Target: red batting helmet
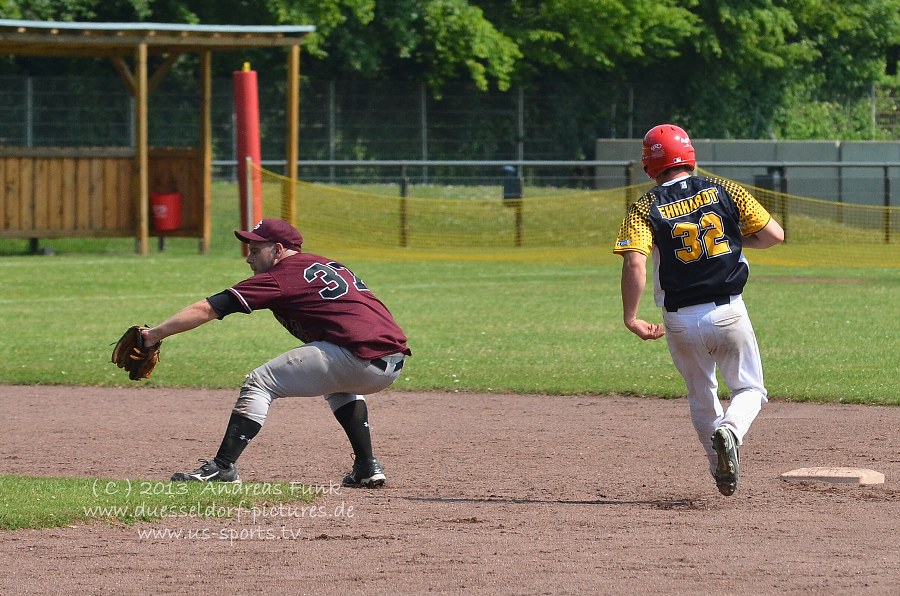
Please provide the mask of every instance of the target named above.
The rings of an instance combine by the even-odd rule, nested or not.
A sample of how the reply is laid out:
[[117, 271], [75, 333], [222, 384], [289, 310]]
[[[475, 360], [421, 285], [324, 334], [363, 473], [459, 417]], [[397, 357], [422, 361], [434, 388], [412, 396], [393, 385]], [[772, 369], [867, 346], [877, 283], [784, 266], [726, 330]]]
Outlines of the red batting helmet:
[[696, 165], [695, 151], [687, 134], [682, 128], [671, 124], [661, 124], [648, 131], [643, 139], [642, 158], [642, 163], [644, 170], [650, 178], [655, 178], [668, 169], [679, 166], [690, 166], [692, 170]]

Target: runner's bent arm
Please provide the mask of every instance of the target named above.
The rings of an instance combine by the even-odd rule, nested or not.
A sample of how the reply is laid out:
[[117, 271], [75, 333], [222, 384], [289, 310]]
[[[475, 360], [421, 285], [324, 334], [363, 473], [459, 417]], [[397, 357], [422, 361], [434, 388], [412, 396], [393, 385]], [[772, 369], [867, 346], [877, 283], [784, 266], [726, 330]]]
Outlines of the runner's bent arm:
[[627, 251], [622, 253], [623, 259], [623, 264], [621, 282], [621, 291], [623, 306], [623, 318], [625, 326], [636, 335], [642, 339], [657, 339], [665, 335], [661, 324], [652, 324], [637, 318], [639, 305], [646, 283], [646, 266], [647, 256], [637, 251]]
[[784, 241], [784, 231], [775, 219], [771, 218], [764, 228], [753, 234], [743, 237], [743, 246], [758, 249], [763, 249], [771, 247]]

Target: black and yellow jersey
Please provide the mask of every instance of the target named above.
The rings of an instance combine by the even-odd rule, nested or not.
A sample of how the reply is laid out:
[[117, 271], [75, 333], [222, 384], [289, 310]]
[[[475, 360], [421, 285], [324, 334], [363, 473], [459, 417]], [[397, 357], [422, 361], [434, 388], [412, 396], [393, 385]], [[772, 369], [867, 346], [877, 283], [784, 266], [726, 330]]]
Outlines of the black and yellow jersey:
[[617, 235], [614, 254], [634, 251], [653, 256], [657, 304], [671, 310], [741, 293], [747, 280], [749, 269], [742, 252], [742, 237], [758, 232], [767, 225], [771, 217], [767, 210], [745, 189], [733, 181], [709, 177], [688, 176], [651, 189], [630, 207]]

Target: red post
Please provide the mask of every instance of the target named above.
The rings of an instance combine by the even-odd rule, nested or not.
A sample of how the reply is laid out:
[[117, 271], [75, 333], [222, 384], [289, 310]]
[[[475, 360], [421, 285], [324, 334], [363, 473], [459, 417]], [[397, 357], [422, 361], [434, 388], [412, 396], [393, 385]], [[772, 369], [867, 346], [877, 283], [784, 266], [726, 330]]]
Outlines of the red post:
[[[249, 63], [244, 63], [243, 70], [233, 72], [233, 84], [236, 138], [236, 153], [238, 170], [240, 210], [241, 214], [241, 229], [250, 230], [262, 219], [261, 176], [258, 170], [261, 164], [258, 88], [256, 71], [251, 71]], [[252, 170], [252, 180], [248, 181], [246, 161], [249, 157], [255, 166]]]

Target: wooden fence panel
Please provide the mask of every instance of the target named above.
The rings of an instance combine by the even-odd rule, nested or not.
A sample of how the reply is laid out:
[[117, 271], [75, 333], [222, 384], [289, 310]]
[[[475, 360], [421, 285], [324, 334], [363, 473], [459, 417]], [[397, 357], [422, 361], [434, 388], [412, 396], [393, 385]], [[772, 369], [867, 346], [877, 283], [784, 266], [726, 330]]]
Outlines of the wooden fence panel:
[[32, 228], [36, 230], [45, 230], [50, 229], [49, 222], [49, 190], [48, 186], [49, 170], [49, 161], [46, 159], [38, 159], [34, 161], [33, 178], [33, 194], [34, 200]]
[[76, 182], [73, 195], [75, 198], [75, 222], [73, 229], [79, 232], [87, 231], [91, 229], [90, 195], [90, 160], [84, 159], [75, 160], [75, 176]]
[[34, 160], [22, 159], [19, 162], [20, 175], [19, 176], [19, 190], [20, 224], [23, 229], [34, 229], [34, 202], [30, 199], [34, 196], [33, 183]]
[[[71, 237], [78, 236], [138, 236], [140, 215], [133, 152], [120, 148], [16, 148], [0, 147], [0, 237], [13, 238]], [[165, 235], [203, 238], [205, 218], [202, 179], [203, 168], [196, 148], [151, 148], [148, 174], [150, 185], [148, 192], [178, 192], [182, 198], [182, 225], [178, 230], [160, 233]], [[151, 235], [157, 235], [150, 220]]]
[[117, 230], [117, 211], [120, 207], [118, 203], [117, 170], [115, 163], [110, 160], [104, 160], [103, 165], [102, 193], [103, 215], [101, 227], [105, 230]]
[[5, 172], [3, 184], [4, 196], [4, 202], [6, 206], [6, 221], [8, 222], [4, 229], [15, 230], [21, 228], [21, 216], [19, 179], [20, 169], [17, 159], [3, 160]]
[[103, 212], [103, 198], [102, 194], [103, 180], [102, 176], [104, 160], [98, 158], [89, 160], [89, 175], [87, 183], [89, 191], [89, 196], [90, 206], [89, 210], [90, 216], [90, 230], [96, 232], [102, 230]]
[[47, 190], [48, 194], [47, 205], [48, 210], [47, 227], [48, 230], [61, 230], [66, 229], [63, 225], [63, 205], [68, 199], [63, 193], [63, 177], [62, 179], [63, 165], [61, 159], [48, 160], [48, 169]]
[[61, 163], [60, 185], [61, 229], [66, 230], [76, 230], [76, 209], [75, 190], [77, 186], [77, 179], [75, 165], [75, 160], [71, 158], [64, 158]]
[[131, 161], [120, 160], [117, 165], [118, 187], [117, 192], [118, 210], [118, 227], [122, 230], [133, 230], [136, 228], [137, 216], [136, 195], [134, 187], [134, 169]]
[[[0, 230], [4, 230], [9, 228], [10, 224], [8, 216], [8, 209], [9, 201], [5, 200], [0, 201]], [[6, 187], [6, 182], [5, 178], [6, 174], [6, 160], [0, 160], [0, 185], [4, 190]]]

